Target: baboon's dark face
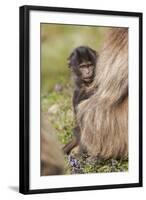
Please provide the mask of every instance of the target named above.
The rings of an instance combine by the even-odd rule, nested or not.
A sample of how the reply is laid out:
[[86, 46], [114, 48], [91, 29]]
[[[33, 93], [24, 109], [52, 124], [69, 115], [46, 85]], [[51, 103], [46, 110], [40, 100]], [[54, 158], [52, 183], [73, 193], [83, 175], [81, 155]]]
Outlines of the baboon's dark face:
[[82, 80], [85, 82], [91, 82], [93, 80], [94, 76], [95, 67], [91, 61], [85, 61], [81, 63], [80, 63], [78, 67], [80, 74], [81, 81]]
[[81, 47], [76, 48], [71, 54], [68, 60], [69, 62], [69, 66], [78, 79], [86, 83], [89, 83], [93, 81], [95, 69], [97, 58], [97, 52], [90, 48], [85, 46], [81, 46]]

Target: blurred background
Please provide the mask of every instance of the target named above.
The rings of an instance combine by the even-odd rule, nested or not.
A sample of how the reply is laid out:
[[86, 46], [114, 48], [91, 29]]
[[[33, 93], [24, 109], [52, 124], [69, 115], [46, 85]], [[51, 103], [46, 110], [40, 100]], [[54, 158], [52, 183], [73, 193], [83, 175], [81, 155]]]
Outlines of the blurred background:
[[69, 83], [70, 79], [70, 75], [69, 70], [67, 66], [67, 59], [72, 50], [77, 47], [83, 45], [89, 46], [97, 51], [101, 44], [102, 43], [103, 33], [106, 28], [90, 26], [65, 25], [51, 24], [41, 24], [41, 93], [42, 95], [46, 94], [51, 91], [55, 86], [57, 84], [66, 85], [64, 84]]
[[[73, 132], [72, 130], [74, 126], [74, 118], [72, 106], [73, 84], [71, 77], [70, 69], [68, 68], [67, 59], [74, 48], [82, 45], [91, 47], [97, 51], [99, 50], [102, 44], [104, 36], [108, 28], [108, 27], [81, 26], [75, 25], [43, 24], [41, 24], [41, 113], [47, 113], [48, 118], [48, 122], [52, 127], [62, 147], [69, 142], [72, 136]], [[65, 166], [65, 174], [90, 173], [113, 172], [124, 171], [128, 170], [128, 160], [121, 160], [117, 161], [112, 159], [107, 161], [97, 160], [88, 160], [85, 154], [79, 158], [76, 157], [76, 152], [72, 152], [73, 157], [64, 156]], [[76, 168], [71, 165], [72, 160], [77, 163], [80, 167]]]

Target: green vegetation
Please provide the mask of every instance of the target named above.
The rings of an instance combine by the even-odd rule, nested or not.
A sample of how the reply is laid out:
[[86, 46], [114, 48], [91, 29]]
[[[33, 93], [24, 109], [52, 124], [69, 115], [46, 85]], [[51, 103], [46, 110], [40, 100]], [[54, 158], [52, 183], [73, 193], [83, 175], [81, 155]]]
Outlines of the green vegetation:
[[[72, 108], [72, 94], [73, 92], [71, 79], [69, 70], [67, 66], [67, 58], [72, 50], [76, 47], [82, 45], [86, 45], [98, 50], [102, 41], [102, 36], [105, 28], [81, 26], [57, 25], [46, 24], [42, 24], [41, 27], [41, 111], [48, 113], [49, 119], [50, 124], [55, 128], [58, 138], [62, 146], [67, 143], [70, 139], [72, 135], [72, 130], [74, 126], [74, 118]], [[72, 156], [65, 156], [66, 170], [66, 174], [79, 173], [111, 172], [128, 171], [128, 160], [103, 160], [95, 158], [91, 158], [86, 155], [78, 156], [74, 153], [72, 153]]]
[[83, 26], [62, 25], [42, 24], [41, 27], [41, 75], [42, 79], [41, 86], [41, 91], [42, 93], [46, 93], [53, 89], [54, 85], [57, 83], [63, 84], [64, 85], [70, 81], [69, 71], [67, 67], [67, 59], [69, 55], [75, 47], [83, 45], [89, 46], [95, 49], [97, 49], [100, 47], [103, 30], [102, 28]]
[[50, 122], [56, 130], [58, 138], [61, 143], [62, 144], [66, 144], [69, 140], [71, 137], [73, 125], [73, 115], [71, 101], [71, 94], [67, 93], [67, 89], [64, 89], [63, 92], [56, 92], [54, 91], [47, 96], [42, 98], [42, 102], [41, 100], [42, 106], [42, 111], [47, 112], [48, 112], [49, 116], [49, 120]]

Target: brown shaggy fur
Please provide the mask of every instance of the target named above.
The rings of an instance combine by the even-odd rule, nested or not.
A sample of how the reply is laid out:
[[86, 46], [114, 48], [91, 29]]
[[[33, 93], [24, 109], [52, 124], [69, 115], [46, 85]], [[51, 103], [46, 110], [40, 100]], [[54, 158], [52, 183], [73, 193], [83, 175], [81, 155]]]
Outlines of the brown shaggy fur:
[[96, 74], [95, 79], [90, 89], [92, 90], [96, 90], [95, 94], [88, 99], [80, 103], [77, 110], [77, 114], [78, 122], [80, 126], [81, 130], [81, 146], [84, 147], [91, 156], [97, 156], [101, 157], [105, 159], [112, 158], [124, 158], [128, 156], [128, 28], [112, 28], [109, 29], [103, 46], [99, 54], [99, 58], [98, 63], [96, 70]]
[[42, 176], [47, 175], [56, 175], [63, 174], [64, 170], [64, 158], [63, 153], [61, 149], [60, 145], [56, 137], [55, 136], [54, 132], [50, 127], [48, 123], [48, 122], [44, 116], [42, 116], [41, 119], [41, 174]]

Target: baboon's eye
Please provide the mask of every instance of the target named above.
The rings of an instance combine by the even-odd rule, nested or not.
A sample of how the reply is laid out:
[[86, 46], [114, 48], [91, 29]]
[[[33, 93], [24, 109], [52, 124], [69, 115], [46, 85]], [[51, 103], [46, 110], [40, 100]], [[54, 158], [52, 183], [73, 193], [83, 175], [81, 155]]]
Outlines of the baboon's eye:
[[86, 64], [82, 64], [78, 66], [81, 68], [84, 68], [88, 66]]

